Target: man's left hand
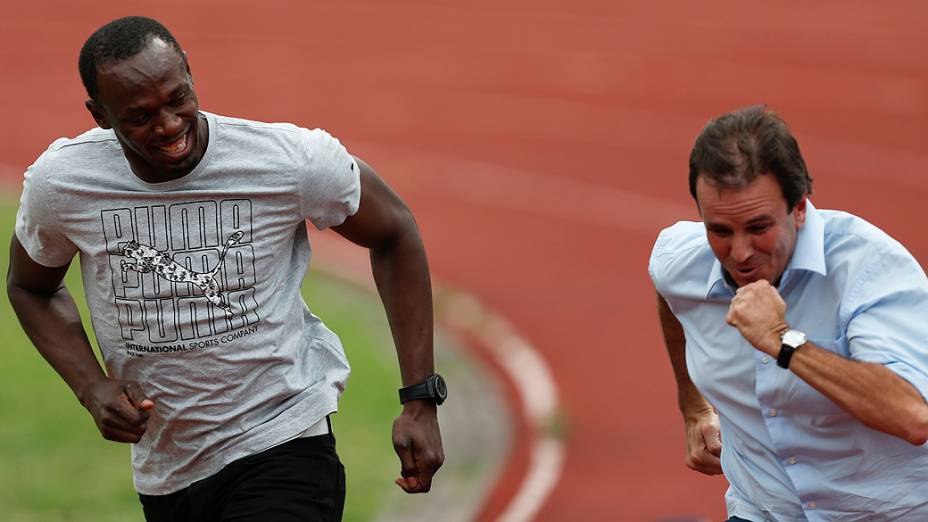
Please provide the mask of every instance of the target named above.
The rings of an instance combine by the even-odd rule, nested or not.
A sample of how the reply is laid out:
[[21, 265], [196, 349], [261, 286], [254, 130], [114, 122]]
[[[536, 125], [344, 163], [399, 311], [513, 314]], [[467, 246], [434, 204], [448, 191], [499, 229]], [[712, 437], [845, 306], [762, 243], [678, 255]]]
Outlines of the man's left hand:
[[413, 400], [404, 404], [403, 412], [395, 420], [393, 426], [393, 442], [395, 450], [401, 461], [401, 477], [396, 479], [395, 483], [408, 493], [424, 493], [430, 490], [433, 476], [443, 463], [444, 457], [440, 431], [437, 418], [437, 404], [422, 400]]
[[756, 348], [774, 357], [778, 355], [781, 345], [780, 334], [788, 328], [785, 318], [786, 305], [777, 290], [767, 280], [759, 280], [738, 288], [735, 296], [732, 300], [726, 319], [727, 323], [737, 328], [742, 336]]

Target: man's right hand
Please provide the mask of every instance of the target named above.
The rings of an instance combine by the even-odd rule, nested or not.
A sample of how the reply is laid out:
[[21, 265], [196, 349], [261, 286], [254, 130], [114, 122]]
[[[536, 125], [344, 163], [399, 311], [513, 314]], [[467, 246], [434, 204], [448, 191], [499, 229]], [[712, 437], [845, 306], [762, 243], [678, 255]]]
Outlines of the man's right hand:
[[150, 411], [154, 406], [154, 402], [147, 398], [136, 381], [119, 380], [106, 378], [87, 385], [81, 396], [81, 402], [92, 415], [99, 430], [105, 439], [118, 442], [137, 443], [145, 432]]
[[685, 415], [686, 443], [686, 455], [685, 464], [691, 469], [709, 475], [717, 475], [723, 473], [720, 461], [722, 446], [718, 416], [713, 409], [702, 411]]
[[394, 481], [407, 493], [426, 493], [430, 491], [433, 476], [443, 464], [444, 458], [440, 430], [437, 418], [437, 404], [424, 400], [414, 400], [404, 403], [401, 415], [395, 419], [393, 426], [393, 444], [401, 463], [401, 476]]

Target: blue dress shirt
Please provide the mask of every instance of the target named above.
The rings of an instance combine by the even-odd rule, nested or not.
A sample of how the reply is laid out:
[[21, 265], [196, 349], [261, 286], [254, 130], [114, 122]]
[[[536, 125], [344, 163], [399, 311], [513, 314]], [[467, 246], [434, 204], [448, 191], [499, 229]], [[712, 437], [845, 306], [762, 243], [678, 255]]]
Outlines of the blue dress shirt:
[[[755, 348], [724, 320], [734, 293], [710, 248], [702, 222], [680, 222], [660, 232], [651, 255], [649, 269], [652, 280], [685, 330], [687, 367], [692, 381], [719, 413], [722, 438], [722, 467], [730, 485], [726, 498], [729, 515], [756, 521], [928, 521], [928, 446], [914, 446], [899, 438], [868, 428], [788, 370], [778, 367], [775, 360]], [[811, 343], [851, 359], [882, 364], [910, 383], [928, 398], [928, 280], [917, 261], [902, 245], [871, 224], [848, 213], [816, 209], [808, 203], [806, 221], [798, 233], [795, 250], [777, 288], [787, 305], [786, 320], [792, 328], [805, 332]]]

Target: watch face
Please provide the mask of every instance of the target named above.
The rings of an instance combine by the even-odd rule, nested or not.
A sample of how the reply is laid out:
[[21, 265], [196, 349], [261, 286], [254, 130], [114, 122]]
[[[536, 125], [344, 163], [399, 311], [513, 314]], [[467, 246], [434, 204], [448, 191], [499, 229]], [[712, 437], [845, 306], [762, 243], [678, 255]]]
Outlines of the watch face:
[[806, 337], [804, 333], [796, 330], [788, 330], [783, 336], [782, 340], [783, 344], [785, 344], [795, 348], [805, 343], [806, 341]]
[[447, 396], [447, 387], [445, 382], [443, 378], [438, 374], [434, 374], [432, 378], [432, 382], [436, 396], [443, 401]]

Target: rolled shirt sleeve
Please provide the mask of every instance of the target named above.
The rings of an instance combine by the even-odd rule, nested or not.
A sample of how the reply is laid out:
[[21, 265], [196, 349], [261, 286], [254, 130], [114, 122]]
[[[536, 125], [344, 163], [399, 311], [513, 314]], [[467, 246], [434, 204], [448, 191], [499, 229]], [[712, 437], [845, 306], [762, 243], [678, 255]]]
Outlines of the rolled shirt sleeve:
[[872, 261], [865, 267], [854, 288], [842, 305], [843, 313], [847, 318], [846, 339], [850, 356], [855, 360], [882, 364], [910, 383], [928, 400], [928, 279], [916, 260], [902, 245], [894, 242], [885, 248], [875, 249], [868, 256]]

